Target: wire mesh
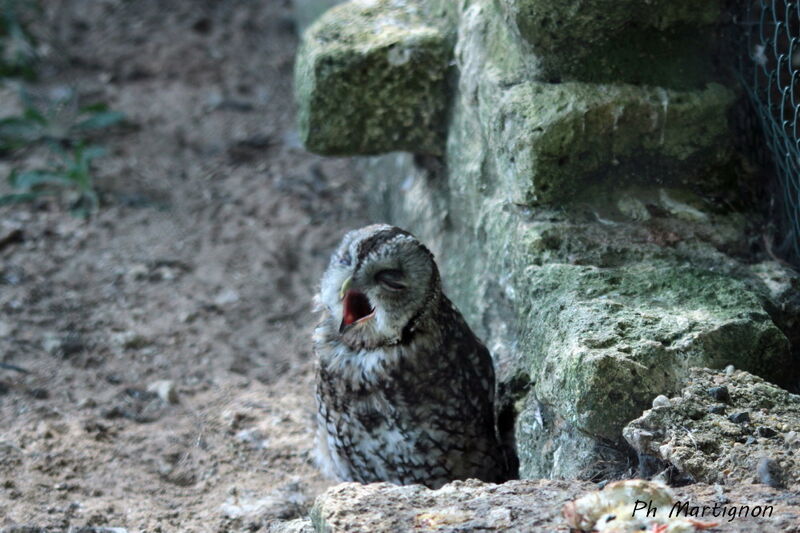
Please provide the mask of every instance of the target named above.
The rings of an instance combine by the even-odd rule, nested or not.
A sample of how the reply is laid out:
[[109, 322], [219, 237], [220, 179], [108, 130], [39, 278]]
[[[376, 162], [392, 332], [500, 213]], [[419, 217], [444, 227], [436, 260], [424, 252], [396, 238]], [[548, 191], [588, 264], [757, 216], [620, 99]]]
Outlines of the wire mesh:
[[778, 236], [774, 250], [796, 264], [800, 263], [800, 1], [776, 0], [748, 0], [742, 19], [743, 35], [746, 42], [738, 66], [737, 73], [751, 100], [763, 133], [763, 142], [771, 156], [778, 183], [776, 198], [778, 218], [776, 225]]

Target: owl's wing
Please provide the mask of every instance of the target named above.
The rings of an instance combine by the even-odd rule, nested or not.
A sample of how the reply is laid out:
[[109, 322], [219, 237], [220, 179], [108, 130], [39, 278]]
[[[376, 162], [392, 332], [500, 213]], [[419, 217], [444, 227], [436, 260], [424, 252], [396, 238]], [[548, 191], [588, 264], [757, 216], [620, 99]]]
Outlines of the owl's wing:
[[444, 337], [444, 346], [448, 347], [455, 364], [462, 368], [464, 384], [470, 393], [479, 395], [489, 406], [494, 406], [495, 390], [495, 375], [493, 362], [490, 353], [486, 347], [472, 331], [459, 311], [447, 300], [447, 314], [450, 315]]
[[493, 360], [489, 351], [471, 330], [459, 312], [452, 307], [452, 316], [446, 337], [445, 346], [451, 346], [451, 355], [456, 361], [452, 366], [458, 369], [461, 379], [453, 380], [460, 384], [461, 391], [452, 391], [462, 399], [462, 414], [476, 424], [465, 425], [464, 430], [471, 434], [465, 434], [464, 438], [470, 438], [482, 443], [485, 455], [483, 461], [493, 462], [495, 466], [487, 471], [487, 478], [499, 482], [516, 477], [517, 461], [513, 446], [508, 443], [504, 443], [498, 431], [495, 401], [495, 374]]

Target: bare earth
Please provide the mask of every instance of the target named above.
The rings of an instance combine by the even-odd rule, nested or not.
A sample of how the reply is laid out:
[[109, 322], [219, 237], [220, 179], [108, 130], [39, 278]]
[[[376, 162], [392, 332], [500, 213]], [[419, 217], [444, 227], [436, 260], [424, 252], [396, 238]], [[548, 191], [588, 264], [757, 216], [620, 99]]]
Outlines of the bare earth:
[[[73, 217], [56, 201], [0, 209], [0, 362], [27, 370], [27, 374], [0, 366], [0, 529], [32, 532], [17, 526], [34, 526], [57, 531], [89, 525], [150, 532], [263, 531], [276, 521], [305, 516], [315, 496], [331, 485], [312, 466], [313, 382], [310, 337], [315, 321], [311, 300], [331, 250], [346, 230], [367, 223], [360, 184], [348, 160], [325, 159], [306, 153], [298, 143], [290, 86], [296, 39], [288, 0], [94, 0], [46, 0], [44, 16], [33, 29], [45, 45], [41, 82], [33, 88], [40, 96], [75, 88], [84, 103], [103, 101], [128, 115], [130, 123], [96, 139], [109, 148], [109, 155], [96, 163], [97, 188], [104, 201], [99, 213], [89, 221]], [[3, 179], [12, 166], [28, 168], [42, 164], [43, 151], [33, 150], [0, 160], [0, 195], [9, 192]], [[744, 485], [733, 488], [732, 498], [744, 501], [785, 501], [797, 493], [764, 494], [764, 486]], [[12, 86], [0, 89], [0, 117], [18, 110], [18, 99]], [[566, 529], [558, 512], [567, 496], [550, 502], [548, 529]], [[787, 514], [777, 526], [794, 532], [795, 515]]]
[[[96, 218], [86, 221], [73, 217], [55, 202], [0, 208], [0, 361], [27, 369], [28, 375], [0, 367], [0, 527], [27, 525], [56, 528], [102, 525], [149, 531], [253, 531], [273, 520], [305, 515], [315, 496], [328, 485], [311, 465], [313, 388], [310, 336], [315, 320], [311, 300], [331, 249], [346, 230], [366, 222], [349, 161], [313, 157], [299, 146], [294, 124], [291, 77], [296, 40], [288, 1], [46, 1], [45, 18], [34, 29], [47, 45], [39, 92], [73, 86], [85, 102], [101, 100], [126, 113], [132, 123], [100, 139], [111, 153], [97, 163], [97, 186], [105, 201]], [[162, 400], [147, 388], [162, 379], [174, 382], [177, 404]], [[30, 153], [0, 161], [2, 180], [11, 166], [33, 166], [42, 154]], [[0, 103], [5, 113], [14, 109], [15, 92], [3, 90]]]

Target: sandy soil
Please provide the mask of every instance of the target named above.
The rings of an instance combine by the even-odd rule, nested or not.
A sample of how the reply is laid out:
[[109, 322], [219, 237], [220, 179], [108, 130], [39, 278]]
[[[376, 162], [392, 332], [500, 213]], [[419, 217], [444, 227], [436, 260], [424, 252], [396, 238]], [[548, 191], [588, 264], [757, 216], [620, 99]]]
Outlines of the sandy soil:
[[[296, 37], [287, 0], [93, 0], [46, 0], [44, 16], [34, 28], [43, 44], [42, 80], [31, 89], [42, 98], [73, 88], [84, 103], [102, 101], [127, 114], [130, 123], [98, 138], [110, 151], [97, 165], [95, 174], [104, 205], [93, 219], [74, 218], [56, 200], [0, 209], [0, 362], [26, 371], [0, 367], [0, 529], [19, 532], [24, 524], [58, 531], [85, 526], [121, 527], [131, 531], [265, 531], [275, 522], [305, 515], [317, 494], [330, 485], [312, 466], [313, 384], [310, 336], [315, 321], [310, 302], [331, 250], [346, 230], [367, 223], [359, 181], [348, 160], [322, 159], [302, 150], [294, 126], [291, 79]], [[42, 163], [42, 151], [32, 150], [0, 160], [0, 180], [12, 166], [26, 168]], [[0, 116], [13, 112], [18, 100], [12, 87], [0, 88]], [[741, 486], [741, 499], [762, 497], [750, 486]]]
[[[0, 528], [24, 524], [54, 528], [101, 525], [151, 531], [231, 531], [260, 529], [273, 520], [302, 516], [326, 483], [309, 461], [313, 408], [310, 336], [315, 320], [310, 302], [330, 251], [346, 229], [367, 223], [350, 161], [317, 158], [300, 148], [294, 124], [291, 77], [296, 38], [287, 1], [47, 0], [44, 18], [34, 28], [46, 46], [39, 93], [73, 87], [84, 102], [103, 101], [128, 115], [130, 124], [100, 138], [111, 154], [97, 163], [97, 186], [105, 202], [91, 220], [76, 219], [55, 201], [0, 209], [0, 361], [27, 369], [27, 374], [0, 367]], [[12, 166], [30, 167], [39, 155], [34, 151], [0, 161], [1, 176]], [[13, 107], [13, 92], [4, 90], [2, 108]], [[163, 399], [148, 389], [164, 379], [173, 383], [161, 385]]]

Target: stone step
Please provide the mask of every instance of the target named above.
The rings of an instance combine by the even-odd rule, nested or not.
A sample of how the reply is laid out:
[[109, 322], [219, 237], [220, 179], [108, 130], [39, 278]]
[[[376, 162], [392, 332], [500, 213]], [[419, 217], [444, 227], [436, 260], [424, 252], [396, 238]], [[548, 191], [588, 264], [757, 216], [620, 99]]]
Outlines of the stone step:
[[544, 81], [582, 81], [598, 83], [619, 82], [667, 87], [677, 89], [700, 88], [706, 84], [713, 69], [712, 54], [715, 32], [713, 27], [720, 17], [721, 4], [718, 0], [698, 2], [693, 0], [657, 0], [646, 2], [638, 0], [575, 2], [557, 2], [542, 0], [502, 0], [500, 4], [509, 22], [527, 45], [537, 79]]
[[610, 187], [617, 188], [635, 183], [657, 186], [668, 184], [694, 187], [710, 194], [731, 187], [731, 181], [726, 166], [730, 158], [731, 142], [726, 113], [734, 100], [733, 92], [721, 85], [711, 84], [701, 90], [684, 91], [629, 85], [609, 85], [578, 83], [547, 84], [534, 82], [520, 84], [486, 97], [482, 104], [493, 109], [487, 126], [490, 151], [494, 156], [502, 184], [510, 201], [521, 204], [563, 203], [572, 199], [589, 184], [605, 180]]

